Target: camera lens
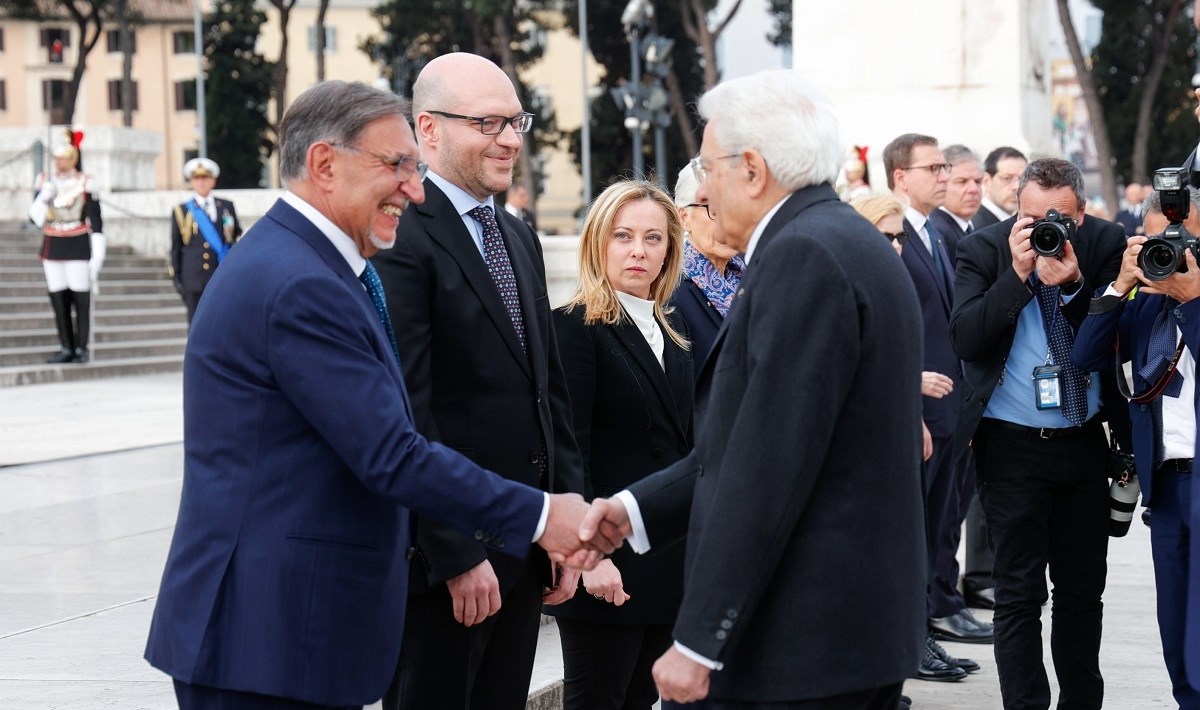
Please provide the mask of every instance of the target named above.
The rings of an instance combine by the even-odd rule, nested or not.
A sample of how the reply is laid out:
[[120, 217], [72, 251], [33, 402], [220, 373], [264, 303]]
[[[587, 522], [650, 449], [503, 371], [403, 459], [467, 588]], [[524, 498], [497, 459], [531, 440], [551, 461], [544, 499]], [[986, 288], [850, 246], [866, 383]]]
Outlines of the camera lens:
[[1138, 255], [1138, 265], [1147, 280], [1160, 281], [1165, 279], [1176, 272], [1180, 263], [1178, 250], [1170, 243], [1165, 240], [1156, 238], [1147, 241]]
[[1034, 227], [1030, 237], [1032, 249], [1039, 255], [1049, 257], [1059, 256], [1064, 249], [1067, 236], [1066, 230], [1062, 225], [1055, 222], [1042, 222]]

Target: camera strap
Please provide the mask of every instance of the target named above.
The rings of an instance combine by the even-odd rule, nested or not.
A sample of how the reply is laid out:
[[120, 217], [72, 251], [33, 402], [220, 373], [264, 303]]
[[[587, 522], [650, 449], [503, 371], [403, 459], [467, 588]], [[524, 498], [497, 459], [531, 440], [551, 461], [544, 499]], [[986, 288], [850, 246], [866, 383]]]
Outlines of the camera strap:
[[1130, 392], [1130, 388], [1123, 371], [1123, 363], [1120, 353], [1119, 338], [1118, 334], [1115, 350], [1115, 374], [1120, 394], [1132, 402], [1140, 404], [1149, 403], [1159, 396], [1167, 386], [1175, 372], [1185, 344], [1181, 337], [1174, 354], [1168, 365], [1156, 382], [1143, 393], [1135, 395]]

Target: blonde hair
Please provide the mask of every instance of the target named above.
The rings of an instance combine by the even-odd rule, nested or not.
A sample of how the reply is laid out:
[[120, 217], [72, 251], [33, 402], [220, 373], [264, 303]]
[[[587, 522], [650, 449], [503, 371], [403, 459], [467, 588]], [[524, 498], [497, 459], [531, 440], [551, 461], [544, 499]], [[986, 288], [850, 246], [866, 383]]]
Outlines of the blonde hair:
[[674, 310], [666, 306], [680, 281], [683, 255], [682, 224], [671, 198], [655, 184], [641, 180], [622, 180], [608, 187], [594, 200], [585, 219], [579, 246], [579, 282], [576, 292], [565, 305], [568, 313], [576, 307], [584, 307], [585, 324], [602, 323], [608, 325], [618, 324], [623, 316], [622, 308], [606, 272], [606, 260], [609, 241], [618, 211], [627, 204], [641, 200], [650, 200], [662, 208], [667, 221], [667, 255], [659, 275], [651, 284], [650, 292], [655, 314], [667, 335], [680, 347], [689, 348], [688, 341], [670, 325], [665, 316]]
[[878, 195], [854, 199], [849, 204], [873, 225], [877, 225], [883, 219], [894, 214], [904, 216], [904, 207], [898, 198], [890, 195]]

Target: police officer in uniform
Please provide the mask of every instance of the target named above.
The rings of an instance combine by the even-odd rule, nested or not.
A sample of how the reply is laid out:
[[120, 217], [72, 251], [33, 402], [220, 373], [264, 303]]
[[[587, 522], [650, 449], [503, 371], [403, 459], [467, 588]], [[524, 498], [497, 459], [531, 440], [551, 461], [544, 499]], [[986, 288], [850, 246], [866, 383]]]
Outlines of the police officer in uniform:
[[215, 162], [206, 158], [194, 158], [184, 165], [184, 177], [191, 183], [194, 193], [191, 199], [174, 207], [171, 220], [172, 240], [170, 272], [176, 288], [186, 305], [189, 326], [200, 298], [213, 273], [232, 245], [240, 238], [242, 231], [232, 202], [214, 197], [211, 193], [221, 170]]
[[28, 211], [29, 217], [44, 233], [40, 254], [60, 343], [60, 351], [48, 359], [49, 363], [85, 363], [90, 360], [89, 341], [92, 287], [102, 265], [105, 251], [98, 191], [90, 176], [78, 169], [79, 152], [77, 147], [83, 134], [67, 130], [71, 142], [53, 150], [54, 169], [38, 176], [35, 184], [36, 196]]

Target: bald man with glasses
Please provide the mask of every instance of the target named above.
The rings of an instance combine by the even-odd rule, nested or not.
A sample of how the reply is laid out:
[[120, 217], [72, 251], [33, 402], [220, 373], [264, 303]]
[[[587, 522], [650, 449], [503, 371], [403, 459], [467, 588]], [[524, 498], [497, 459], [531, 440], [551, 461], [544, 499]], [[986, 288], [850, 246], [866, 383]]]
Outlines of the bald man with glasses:
[[[515, 166], [534, 117], [523, 109], [511, 80], [495, 64], [477, 55], [454, 53], [430, 61], [413, 85], [413, 112], [417, 138], [429, 167], [424, 182], [425, 202], [405, 212], [398, 227], [396, 245], [373, 259], [384, 285], [418, 430], [503, 476], [546, 491], [582, 491], [582, 461], [573, 436], [568, 395], [554, 335], [540, 242], [528, 225], [507, 212], [495, 196], [511, 188]], [[570, 599], [577, 587], [578, 571], [553, 569], [546, 555], [534, 553], [522, 561], [489, 551], [483, 541], [418, 515], [413, 547], [410, 592], [401, 656], [395, 679], [384, 700], [384, 708], [524, 709], [538, 636], [541, 606]]]

